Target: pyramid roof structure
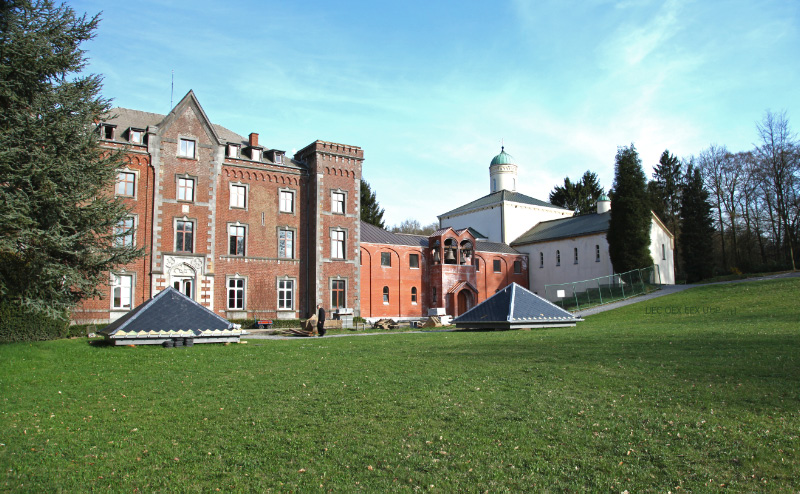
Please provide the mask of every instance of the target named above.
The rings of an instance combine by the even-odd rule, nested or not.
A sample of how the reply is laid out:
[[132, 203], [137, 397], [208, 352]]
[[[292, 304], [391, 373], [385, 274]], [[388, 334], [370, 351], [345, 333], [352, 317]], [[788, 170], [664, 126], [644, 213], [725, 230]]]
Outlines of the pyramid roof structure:
[[518, 329], [540, 327], [557, 327], [574, 326], [582, 319], [524, 288], [516, 283], [512, 283], [488, 299], [456, 318], [453, 322], [458, 328], [467, 329]]

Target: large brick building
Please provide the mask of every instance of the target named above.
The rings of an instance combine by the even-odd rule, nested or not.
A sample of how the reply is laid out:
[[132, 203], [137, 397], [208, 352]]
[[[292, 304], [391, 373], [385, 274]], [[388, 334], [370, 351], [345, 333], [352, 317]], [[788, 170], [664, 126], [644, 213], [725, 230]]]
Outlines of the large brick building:
[[78, 322], [114, 320], [170, 285], [226, 318], [262, 317], [269, 318], [305, 318], [319, 301], [328, 308], [359, 307], [359, 191], [363, 153], [359, 147], [316, 140], [289, 158], [282, 150], [266, 147], [255, 132], [244, 138], [210, 121], [191, 90], [166, 116], [121, 108], [113, 109], [111, 118], [99, 126], [101, 145], [110, 152], [122, 151], [125, 165], [119, 169], [114, 192], [131, 206], [131, 215], [117, 227], [120, 241], [145, 248], [145, 257], [109, 273], [107, 296], [85, 301], [72, 316]]

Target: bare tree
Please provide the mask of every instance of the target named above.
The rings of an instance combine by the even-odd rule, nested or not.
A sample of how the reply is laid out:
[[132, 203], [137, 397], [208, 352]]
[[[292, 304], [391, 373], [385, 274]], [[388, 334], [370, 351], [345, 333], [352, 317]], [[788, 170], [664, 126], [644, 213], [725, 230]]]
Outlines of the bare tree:
[[757, 126], [760, 142], [756, 147], [756, 152], [763, 175], [763, 184], [769, 202], [774, 210], [777, 222], [776, 233], [783, 238], [779, 245], [788, 255], [791, 262], [792, 270], [796, 270], [794, 255], [794, 246], [796, 242], [797, 211], [800, 181], [800, 162], [797, 150], [798, 145], [796, 135], [792, 132], [785, 112], [775, 113], [767, 111], [762, 120]]
[[723, 218], [723, 210], [724, 208], [722, 200], [723, 193], [723, 169], [726, 165], [727, 156], [730, 154], [725, 147], [713, 144], [707, 149], [702, 151], [699, 156], [698, 163], [705, 187], [710, 193], [710, 200], [712, 207], [716, 212], [720, 235], [721, 242], [722, 264], [723, 269], [727, 269], [727, 258], [725, 244], [725, 226]]

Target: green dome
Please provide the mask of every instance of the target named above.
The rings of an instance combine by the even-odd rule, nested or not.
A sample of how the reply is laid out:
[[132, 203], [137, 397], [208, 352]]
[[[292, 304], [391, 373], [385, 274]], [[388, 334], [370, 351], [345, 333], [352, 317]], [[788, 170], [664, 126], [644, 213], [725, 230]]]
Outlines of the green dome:
[[490, 166], [496, 165], [513, 164], [513, 157], [509, 154], [504, 151], [504, 147], [501, 147], [501, 153], [495, 156], [491, 161]]
[[600, 201], [610, 201], [610, 199], [606, 194], [602, 194], [598, 199], [598, 203]]

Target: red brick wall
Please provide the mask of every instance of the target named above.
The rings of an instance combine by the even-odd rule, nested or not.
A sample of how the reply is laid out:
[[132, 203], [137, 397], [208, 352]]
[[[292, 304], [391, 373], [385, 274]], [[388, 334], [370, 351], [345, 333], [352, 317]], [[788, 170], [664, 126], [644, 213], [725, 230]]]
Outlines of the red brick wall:
[[[428, 266], [424, 250], [418, 247], [361, 243], [361, 317], [422, 317], [427, 316], [429, 306], [425, 281], [428, 275]], [[417, 254], [419, 258], [419, 268], [410, 268], [409, 254]], [[381, 253], [389, 253], [391, 257], [391, 266], [381, 266]], [[389, 303], [383, 303], [383, 287], [389, 287]], [[411, 302], [411, 287], [417, 288], [417, 304]]]

